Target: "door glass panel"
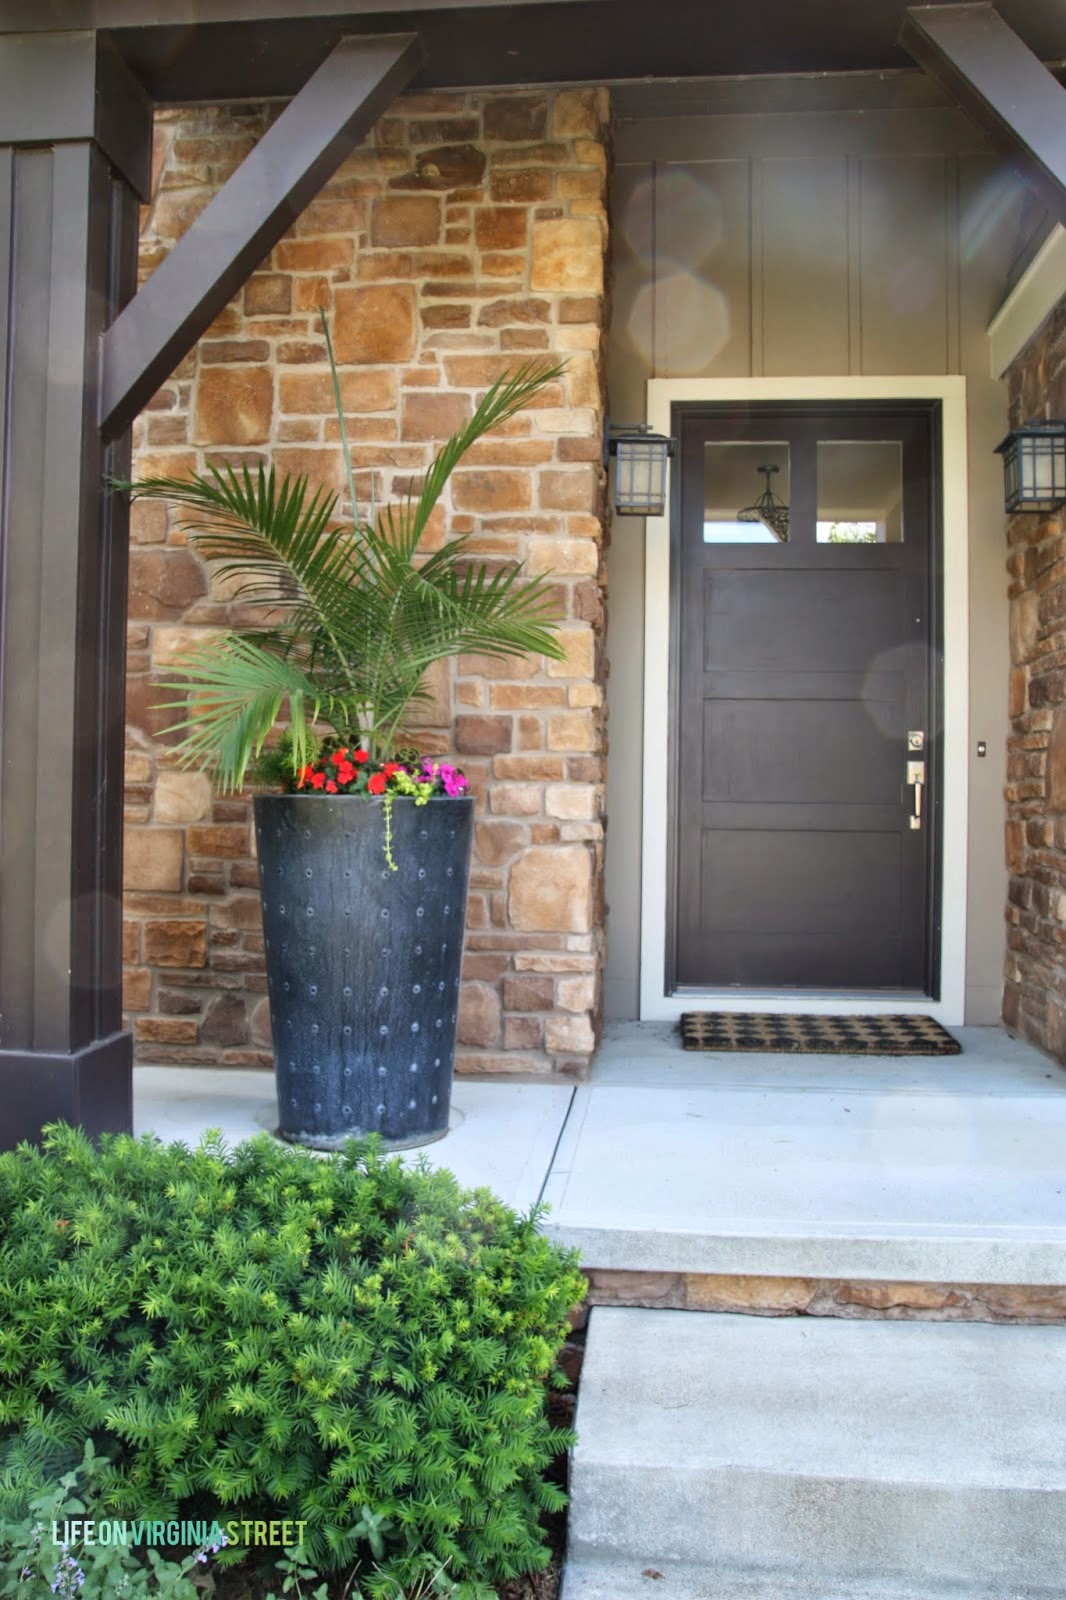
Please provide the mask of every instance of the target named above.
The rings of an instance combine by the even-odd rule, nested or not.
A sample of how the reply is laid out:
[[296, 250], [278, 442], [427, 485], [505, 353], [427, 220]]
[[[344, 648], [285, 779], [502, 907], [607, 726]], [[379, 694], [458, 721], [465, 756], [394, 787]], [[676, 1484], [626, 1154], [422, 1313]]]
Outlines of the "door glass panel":
[[832, 441], [820, 441], [817, 446], [817, 539], [819, 543], [877, 544], [903, 542], [901, 444], [897, 441]]
[[750, 543], [773, 544], [789, 541], [789, 510], [790, 457], [788, 442], [707, 442], [705, 450], [703, 541], [707, 543]]

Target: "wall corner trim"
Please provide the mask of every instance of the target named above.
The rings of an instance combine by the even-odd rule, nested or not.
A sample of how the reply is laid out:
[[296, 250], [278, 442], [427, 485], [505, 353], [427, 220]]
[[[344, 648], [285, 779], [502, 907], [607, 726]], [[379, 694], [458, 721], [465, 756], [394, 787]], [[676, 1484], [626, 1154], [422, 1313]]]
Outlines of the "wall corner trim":
[[996, 378], [1002, 377], [1060, 299], [1066, 296], [1066, 229], [1060, 224], [1055, 226], [988, 326], [991, 375]]

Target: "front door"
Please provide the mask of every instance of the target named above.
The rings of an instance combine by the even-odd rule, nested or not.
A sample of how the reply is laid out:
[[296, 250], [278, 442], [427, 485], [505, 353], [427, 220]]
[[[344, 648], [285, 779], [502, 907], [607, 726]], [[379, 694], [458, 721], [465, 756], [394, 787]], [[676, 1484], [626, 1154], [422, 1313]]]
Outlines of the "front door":
[[933, 587], [933, 407], [876, 405], [677, 407], [681, 480], [675, 599], [679, 646], [675, 662], [674, 988], [747, 988], [935, 992], [934, 859], [937, 779], [936, 694], [937, 629]]

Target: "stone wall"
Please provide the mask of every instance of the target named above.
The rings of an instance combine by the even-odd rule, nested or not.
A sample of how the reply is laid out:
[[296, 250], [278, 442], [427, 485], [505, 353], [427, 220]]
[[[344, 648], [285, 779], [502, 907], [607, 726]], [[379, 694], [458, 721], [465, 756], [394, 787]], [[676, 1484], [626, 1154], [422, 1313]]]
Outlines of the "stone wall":
[[[1062, 514], [1043, 517], [1028, 512], [1009, 520], [1009, 551], [1011, 667], [1007, 802], [1008, 946], [1003, 1016], [1008, 1025], [1066, 1063], [1066, 520]], [[1010, 426], [1038, 416], [1066, 417], [1066, 304], [1059, 305], [1017, 359], [1010, 373]]]
[[[460, 1071], [580, 1072], [593, 1046], [601, 1007], [603, 818], [602, 365], [607, 95], [565, 91], [503, 94], [431, 94], [399, 101], [324, 189], [137, 421], [136, 472], [179, 474], [219, 459], [270, 460], [342, 488], [342, 466], [319, 307], [331, 318], [360, 498], [402, 496], [493, 379], [529, 356], [565, 356], [566, 375], [527, 412], [471, 451], [433, 522], [427, 549], [461, 532], [484, 559], [523, 558], [531, 572], [550, 574], [565, 620], [566, 661], [459, 659], [434, 674], [435, 710], [420, 712], [419, 740], [426, 753], [456, 752], [479, 803], [460, 1022]], [[242, 621], [240, 602], [190, 550], [161, 504], [134, 506], [130, 571], [125, 941], [126, 1002], [139, 1060], [240, 1065], [271, 1061], [249, 797], [215, 798], [205, 777], [179, 770], [157, 679], [207, 629]], [[154, 198], [143, 219], [142, 267], [150, 272], [270, 123], [270, 106], [165, 112], [157, 120]]]

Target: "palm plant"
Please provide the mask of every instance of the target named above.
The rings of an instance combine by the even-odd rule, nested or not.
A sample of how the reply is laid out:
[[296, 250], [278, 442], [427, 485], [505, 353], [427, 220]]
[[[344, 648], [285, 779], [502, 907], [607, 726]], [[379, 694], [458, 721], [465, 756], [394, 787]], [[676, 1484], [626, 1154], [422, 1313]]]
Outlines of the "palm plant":
[[185, 715], [171, 730], [185, 733], [175, 752], [185, 762], [211, 771], [221, 791], [238, 789], [277, 723], [287, 720], [286, 759], [295, 775], [313, 758], [320, 743], [315, 725], [327, 724], [341, 742], [360, 744], [376, 762], [389, 761], [404, 735], [404, 717], [413, 703], [429, 698], [422, 681], [433, 663], [469, 651], [505, 657], [533, 653], [562, 658], [545, 578], [524, 578], [520, 562], [494, 570], [470, 560], [462, 537], [423, 557], [419, 544], [452, 472], [475, 441], [519, 411], [563, 370], [558, 364], [526, 363], [491, 386], [467, 422], [437, 453], [418, 495], [360, 516], [335, 360], [323, 316], [353, 522], [337, 521], [339, 496], [300, 477], [225, 465], [187, 479], [149, 478], [127, 486], [135, 496], [163, 499], [181, 508], [181, 524], [200, 554], [241, 579], [236, 598], [263, 608], [264, 626], [216, 635], [185, 657], [162, 687], [181, 693]]

